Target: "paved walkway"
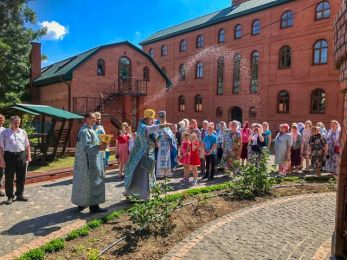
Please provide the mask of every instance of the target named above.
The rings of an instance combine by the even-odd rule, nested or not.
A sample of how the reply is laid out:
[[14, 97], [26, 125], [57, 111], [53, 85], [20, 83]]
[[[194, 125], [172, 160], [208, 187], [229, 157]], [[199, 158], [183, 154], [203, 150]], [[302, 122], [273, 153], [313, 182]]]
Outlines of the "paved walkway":
[[[6, 198], [0, 198], [0, 259], [4, 259], [3, 256], [15, 250], [24, 251], [34, 246], [56, 237], [58, 237], [72, 229], [82, 226], [87, 218], [96, 217], [85, 210], [82, 214], [77, 211], [76, 206], [70, 202], [72, 185], [72, 178], [41, 184], [26, 185], [25, 195], [29, 197], [29, 202], [25, 203], [21, 202], [15, 202], [11, 205], [4, 205]], [[108, 207], [112, 210], [116, 210], [120, 206], [126, 202], [122, 193], [124, 190], [123, 182], [115, 176], [116, 172], [112, 172], [107, 178], [106, 189], [106, 203], [101, 207]], [[187, 189], [189, 185], [183, 186], [179, 184], [182, 175], [179, 170], [170, 181], [170, 185], [174, 190]], [[203, 181], [200, 186], [210, 185], [228, 180], [221, 175], [217, 175], [216, 181], [208, 183]], [[14, 256], [19, 255], [17, 252]]]
[[322, 193], [283, 198], [277, 199], [234, 212], [206, 225], [193, 233], [173, 248], [164, 258], [164, 260], [191, 259], [240, 259], [244, 260], [249, 259], [328, 259], [330, 242], [334, 227], [336, 193]]

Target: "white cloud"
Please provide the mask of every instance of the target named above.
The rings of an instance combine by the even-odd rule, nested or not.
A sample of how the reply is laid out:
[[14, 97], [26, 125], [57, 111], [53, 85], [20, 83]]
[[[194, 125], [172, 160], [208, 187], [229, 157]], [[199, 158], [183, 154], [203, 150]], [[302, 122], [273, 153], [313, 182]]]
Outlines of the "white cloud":
[[135, 34], [137, 36], [141, 36], [141, 33], [138, 31], [136, 31]]
[[50, 21], [52, 22], [46, 21], [43, 22], [39, 24], [43, 27], [47, 28], [47, 33], [44, 37], [45, 39], [50, 40], [62, 40], [67, 33], [68, 33], [68, 29], [62, 25], [55, 21]]

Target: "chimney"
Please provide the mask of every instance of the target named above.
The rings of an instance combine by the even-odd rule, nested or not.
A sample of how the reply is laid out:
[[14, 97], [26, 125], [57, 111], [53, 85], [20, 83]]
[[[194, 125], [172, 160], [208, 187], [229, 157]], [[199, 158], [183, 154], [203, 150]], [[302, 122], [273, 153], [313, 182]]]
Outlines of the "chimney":
[[30, 56], [31, 68], [31, 80], [35, 79], [37, 77], [41, 74], [41, 43], [33, 42], [31, 43], [32, 47]]

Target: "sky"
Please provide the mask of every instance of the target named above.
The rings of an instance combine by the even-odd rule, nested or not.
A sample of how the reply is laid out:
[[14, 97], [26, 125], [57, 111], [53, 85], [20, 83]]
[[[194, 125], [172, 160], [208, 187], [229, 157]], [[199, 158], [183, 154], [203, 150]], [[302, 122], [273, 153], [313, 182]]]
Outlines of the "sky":
[[45, 66], [64, 59], [93, 48], [100, 45], [127, 40], [137, 45], [143, 40], [155, 32], [221, 9], [228, 7], [230, 4], [230, 0], [149, 0], [145, 1], [133, 0], [32, 0], [29, 5], [36, 13], [38, 22], [37, 27], [46, 27], [48, 32], [46, 36], [38, 41], [42, 43], [42, 52], [49, 58], [42, 64]]

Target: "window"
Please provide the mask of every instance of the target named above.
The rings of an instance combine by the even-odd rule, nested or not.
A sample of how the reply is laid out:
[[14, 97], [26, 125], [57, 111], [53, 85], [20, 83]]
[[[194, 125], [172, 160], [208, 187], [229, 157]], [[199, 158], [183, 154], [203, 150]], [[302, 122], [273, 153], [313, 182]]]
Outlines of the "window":
[[281, 69], [290, 68], [291, 66], [291, 50], [289, 46], [285, 46], [280, 49], [279, 58], [279, 68]]
[[239, 94], [240, 92], [240, 88], [241, 70], [241, 58], [240, 54], [236, 54], [234, 58], [233, 71], [233, 83], [232, 90], [233, 94]]
[[147, 66], [143, 68], [143, 80], [145, 81], [149, 81], [150, 79], [150, 74], [149, 69]]
[[201, 79], [199, 78], [203, 78], [203, 66], [202, 62], [198, 62], [196, 65], [196, 78]]
[[278, 113], [289, 113], [289, 93], [285, 90], [281, 91], [280, 91], [278, 95], [278, 107], [277, 109]]
[[[132, 76], [132, 69], [131, 62], [129, 58], [125, 56], [124, 56], [120, 58], [118, 64], [118, 77], [123, 81], [124, 81], [128, 82], [129, 78], [133, 77]], [[126, 85], [124, 85], [124, 87], [129, 87]], [[128, 84], [126, 83], [121, 83], [124, 84]]]
[[324, 91], [321, 89], [317, 89], [311, 92], [311, 113], [314, 114], [324, 114], [325, 112], [326, 95]]
[[322, 1], [316, 6], [316, 10], [315, 19], [318, 20], [325, 19], [330, 17], [330, 3], [327, 1]]
[[225, 30], [224, 29], [220, 29], [218, 33], [218, 43], [224, 43], [225, 41]]
[[187, 41], [185, 40], [181, 40], [180, 45], [180, 52], [184, 52], [187, 51]]
[[234, 33], [234, 38], [236, 39], [240, 39], [242, 36], [242, 26], [239, 24], [235, 26]]
[[328, 44], [326, 40], [318, 40], [314, 45], [314, 59], [313, 63], [316, 64], [327, 64], [328, 54]]
[[178, 108], [179, 112], [184, 112], [185, 110], [185, 100], [184, 96], [180, 95], [182, 96], [179, 96], [178, 105], [179, 107]]
[[105, 74], [105, 61], [103, 59], [99, 59], [97, 62], [97, 75], [104, 76]]
[[249, 110], [249, 118], [256, 118], [257, 116], [257, 111], [255, 107], [250, 107]]
[[167, 71], [165, 67], [162, 67], [161, 69], [164, 74], [167, 75]]
[[202, 112], [202, 97], [201, 95], [197, 95], [196, 97], [195, 95], [195, 111], [198, 112]]
[[153, 59], [154, 57], [154, 49], [150, 49], [149, 52], [149, 57], [150, 55]]
[[221, 117], [223, 116], [223, 109], [220, 107], [219, 106], [216, 110], [216, 117], [220, 118]]
[[218, 59], [217, 72], [217, 95], [221, 95], [223, 94], [224, 76], [224, 58], [222, 57]]
[[186, 76], [186, 68], [184, 64], [181, 64], [179, 67], [179, 80], [181, 81], [185, 80]]
[[254, 20], [252, 24], [252, 35], [256, 35], [260, 34], [261, 25], [259, 20]]
[[251, 56], [251, 80], [250, 89], [250, 93], [257, 93], [259, 85], [259, 53], [256, 51], [254, 51]]
[[281, 17], [281, 27], [282, 29], [292, 27], [293, 25], [294, 20], [293, 16], [294, 16], [292, 11], [286, 11], [286, 13], [285, 11]]
[[163, 45], [161, 48], [161, 56], [167, 56], [168, 53], [168, 49], [166, 45]]
[[204, 37], [201, 35], [199, 35], [196, 40], [196, 47], [199, 48], [203, 48], [204, 46]]

